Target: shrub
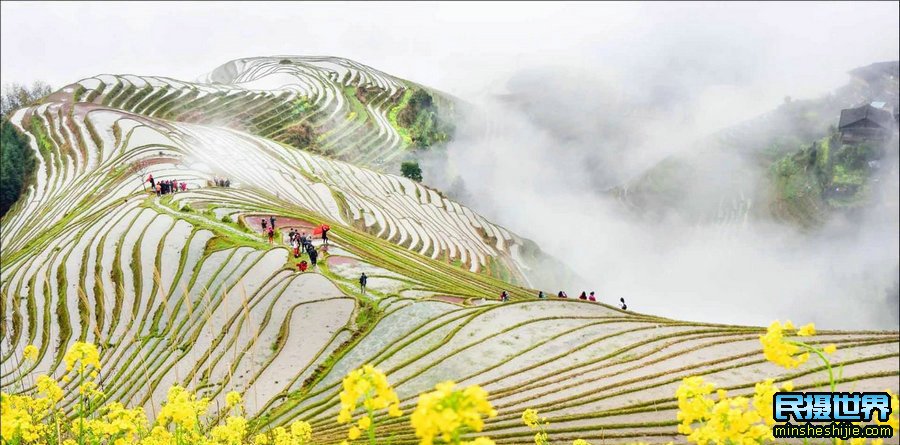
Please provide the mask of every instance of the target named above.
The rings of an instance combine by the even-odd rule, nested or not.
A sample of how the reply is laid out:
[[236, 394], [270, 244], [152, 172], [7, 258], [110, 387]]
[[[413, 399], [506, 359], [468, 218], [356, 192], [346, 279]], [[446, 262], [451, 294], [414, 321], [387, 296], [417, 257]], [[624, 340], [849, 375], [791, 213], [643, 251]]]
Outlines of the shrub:
[[295, 148], [302, 149], [309, 147], [316, 141], [316, 135], [315, 131], [311, 125], [305, 122], [301, 123], [287, 128], [285, 136], [285, 142]]
[[417, 161], [406, 161], [401, 164], [401, 174], [405, 177], [413, 180], [417, 182], [421, 182], [423, 178], [422, 177], [422, 171]]

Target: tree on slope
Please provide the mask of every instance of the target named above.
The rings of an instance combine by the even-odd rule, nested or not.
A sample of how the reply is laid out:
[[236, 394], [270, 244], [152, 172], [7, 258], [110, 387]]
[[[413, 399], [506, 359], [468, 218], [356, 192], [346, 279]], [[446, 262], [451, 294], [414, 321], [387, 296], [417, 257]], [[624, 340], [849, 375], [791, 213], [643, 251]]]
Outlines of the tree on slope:
[[52, 92], [52, 88], [46, 83], [42, 81], [36, 81], [29, 87], [21, 84], [15, 83], [5, 86], [2, 97], [0, 97], [0, 113], [4, 117], [8, 118], [11, 113], [17, 109], [31, 105]]
[[422, 182], [422, 171], [417, 161], [406, 161], [401, 164], [401, 174], [405, 177], [418, 182]]
[[38, 80], [30, 87], [19, 84], [13, 84], [5, 87], [3, 94], [0, 98], [0, 146], [0, 216], [4, 215], [18, 199], [32, 176], [36, 163], [34, 155], [28, 144], [27, 138], [17, 130], [9, 120], [9, 116], [17, 109], [33, 104], [51, 92], [51, 86]]

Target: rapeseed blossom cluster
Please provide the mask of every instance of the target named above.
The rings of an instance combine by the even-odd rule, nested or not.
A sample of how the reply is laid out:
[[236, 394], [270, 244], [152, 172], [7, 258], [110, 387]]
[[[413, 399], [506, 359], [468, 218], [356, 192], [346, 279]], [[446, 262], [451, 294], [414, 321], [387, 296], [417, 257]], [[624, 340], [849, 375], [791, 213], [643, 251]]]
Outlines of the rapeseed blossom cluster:
[[537, 410], [529, 408], [523, 411], [521, 418], [524, 424], [534, 431], [536, 431], [534, 438], [535, 445], [547, 445], [549, 442], [549, 438], [545, 428], [550, 425], [545, 417], [540, 417]]
[[32, 362], [36, 360], [39, 354], [39, 350], [32, 344], [30, 344], [25, 347], [23, 351], [23, 355], [24, 359]]
[[[772, 406], [774, 394], [780, 391], [794, 391], [793, 383], [789, 381], [782, 383], [780, 387], [771, 379], [755, 383], [753, 397], [729, 397], [725, 390], [719, 389], [699, 376], [684, 378], [676, 393], [679, 410], [677, 415], [679, 432], [688, 436], [688, 441], [701, 445], [711, 444], [722, 445], [754, 445], [773, 441], [772, 428], [775, 423]], [[765, 335], [760, 336], [764, 356], [769, 361], [788, 369], [796, 368], [807, 361], [812, 353], [818, 356], [824, 364], [828, 373], [829, 383], [833, 391], [836, 384], [830, 361], [825, 355], [835, 353], [837, 347], [831, 344], [818, 348], [804, 342], [786, 339], [785, 335], [795, 334], [801, 338], [816, 335], [815, 325], [809, 324], [798, 329], [789, 321], [783, 324], [776, 321], [769, 326]], [[850, 440], [851, 445], [863, 445], [866, 441]], [[881, 445], [880, 441], [874, 440], [870, 445]]]
[[[815, 348], [805, 343], [786, 339], [784, 335], [796, 329], [790, 320], [783, 324], [776, 320], [769, 326], [765, 335], [760, 336], [760, 340], [763, 347], [764, 356], [769, 361], [787, 369], [793, 369], [805, 363], [809, 358], [811, 352], [819, 355], [826, 354], [833, 354], [837, 348], [834, 344], [830, 344], [821, 349]], [[810, 323], [796, 330], [796, 335], [802, 337], [808, 337], [816, 334], [815, 325]]]
[[771, 430], [771, 425], [768, 421], [771, 416], [771, 395], [776, 389], [772, 382], [768, 381], [756, 386], [753, 401], [761, 400], [769, 396], [767, 404], [760, 406], [753, 405], [748, 397], [729, 397], [723, 388], [716, 391], [716, 401], [710, 396], [715, 388], [713, 384], [704, 381], [702, 377], [697, 376], [684, 379], [676, 394], [678, 399], [679, 411], [677, 417], [680, 422], [678, 429], [680, 433], [688, 435], [688, 441], [701, 445], [712, 444], [721, 445], [730, 444], [756, 444], [774, 439]]
[[50, 432], [49, 426], [42, 421], [48, 415], [53, 403], [48, 399], [37, 398], [1, 393], [0, 398], [0, 435], [5, 443], [22, 443], [26, 444], [39, 443]]
[[198, 399], [197, 396], [179, 385], [174, 385], [169, 389], [166, 400], [157, 418], [157, 422], [164, 427], [168, 427], [170, 424], [174, 426], [176, 430], [183, 433], [187, 433], [197, 431], [200, 425], [199, 419], [206, 411], [209, 404], [209, 400], [205, 398]]
[[292, 423], [289, 430], [283, 427], [276, 427], [268, 433], [259, 434], [254, 437], [254, 445], [303, 445], [310, 442], [312, 435], [312, 430], [310, 424], [304, 421], [297, 420]]
[[90, 343], [76, 341], [70, 348], [64, 356], [64, 360], [66, 364], [66, 372], [72, 371], [76, 363], [79, 365], [78, 373], [84, 373], [88, 366], [92, 366], [97, 369], [100, 369], [99, 352], [96, 346]]
[[[779, 365], [788, 369], [795, 368], [804, 363], [808, 360], [809, 356], [808, 351], [798, 355], [802, 348], [794, 342], [784, 339], [784, 330], [795, 330], [793, 325], [789, 320], [783, 325], [778, 321], [774, 321], [768, 328], [765, 335], [760, 336], [760, 340], [763, 346], [763, 351], [766, 359], [771, 362]], [[806, 333], [810, 332], [806, 325], [801, 329]]]
[[386, 375], [371, 364], [367, 364], [360, 368], [350, 372], [342, 381], [342, 389], [340, 396], [341, 408], [337, 420], [339, 424], [350, 423], [353, 419], [353, 413], [361, 402], [362, 407], [366, 409], [366, 414], [361, 417], [356, 424], [351, 426], [348, 431], [348, 439], [353, 440], [358, 439], [364, 430], [368, 432], [370, 443], [374, 443], [375, 425], [373, 420], [375, 411], [387, 408], [389, 417], [398, 417], [402, 415], [402, 411], [399, 406], [399, 399], [394, 390], [388, 382]]
[[451, 381], [446, 381], [436, 385], [435, 391], [420, 394], [417, 406], [411, 416], [410, 420], [421, 445], [431, 445], [436, 438], [440, 438], [443, 442], [451, 444], [466, 443], [460, 442], [463, 434], [470, 431], [477, 432], [482, 431], [484, 424], [482, 416], [494, 417], [498, 414], [487, 399], [488, 393], [476, 384], [461, 390], [455, 388], [455, 383]]

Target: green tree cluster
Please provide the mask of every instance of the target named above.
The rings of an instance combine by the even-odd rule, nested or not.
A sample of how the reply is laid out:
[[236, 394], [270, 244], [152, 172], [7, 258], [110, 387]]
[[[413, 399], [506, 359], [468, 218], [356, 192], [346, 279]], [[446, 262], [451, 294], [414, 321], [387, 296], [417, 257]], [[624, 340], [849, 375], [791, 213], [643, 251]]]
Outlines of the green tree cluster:
[[410, 137], [414, 145], [419, 148], [427, 148], [441, 142], [449, 140], [452, 128], [440, 119], [437, 107], [432, 96], [426, 90], [416, 89], [412, 94], [403, 110], [398, 113], [397, 118], [398, 123], [409, 130]]
[[401, 175], [417, 182], [422, 182], [422, 171], [417, 161], [406, 161], [401, 164]]
[[27, 138], [16, 129], [4, 115], [0, 124], [0, 144], [2, 148], [0, 152], [0, 215], [5, 215], [12, 206], [18, 199], [30, 178], [34, 170], [36, 163], [34, 155], [28, 145]]
[[30, 87], [18, 84], [13, 84], [4, 88], [3, 94], [0, 98], [0, 146], [0, 216], [5, 215], [18, 199], [31, 180], [37, 163], [26, 136], [17, 130], [9, 120], [10, 115], [16, 110], [34, 103], [51, 92], [51, 87], [45, 83], [38, 81]]

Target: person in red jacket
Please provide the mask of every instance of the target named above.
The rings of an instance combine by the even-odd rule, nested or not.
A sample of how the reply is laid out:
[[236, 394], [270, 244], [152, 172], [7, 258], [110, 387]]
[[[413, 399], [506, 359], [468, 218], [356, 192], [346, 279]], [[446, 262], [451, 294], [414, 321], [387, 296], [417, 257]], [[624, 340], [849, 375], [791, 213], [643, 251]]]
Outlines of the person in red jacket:
[[308, 264], [306, 260], [302, 260], [301, 262], [297, 263], [298, 270], [301, 272], [305, 272], [307, 270], [308, 266]]

